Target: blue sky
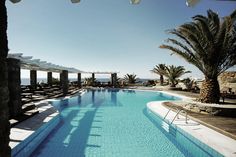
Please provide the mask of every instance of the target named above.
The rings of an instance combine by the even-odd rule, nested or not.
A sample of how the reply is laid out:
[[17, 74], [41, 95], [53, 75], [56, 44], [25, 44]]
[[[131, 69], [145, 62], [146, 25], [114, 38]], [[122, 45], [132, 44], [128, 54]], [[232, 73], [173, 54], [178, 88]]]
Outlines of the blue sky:
[[[236, 7], [236, 2], [222, 2], [211, 0], [203, 0], [197, 6], [190, 8], [185, 5], [185, 0], [142, 0], [139, 5], [131, 5], [128, 0], [83, 0], [78, 4], [73, 4], [68, 0], [22, 0], [20, 3], [14, 4], [7, 2], [8, 14], [8, 36], [10, 52], [15, 52], [22, 53], [27, 56], [32, 56], [52, 63], [75, 68], [86, 71], [119, 71], [120, 78], [127, 73], [134, 73], [141, 78], [156, 78], [157, 76], [149, 72], [156, 64], [162, 63], [186, 66], [184, 67], [188, 70], [192, 70], [192, 77], [202, 77], [201, 73], [195, 68], [177, 56], [170, 56], [169, 51], [158, 48], [169, 36], [164, 30], [174, 28], [186, 22], [191, 21], [191, 17], [197, 14], [205, 14], [209, 8], [219, 13], [220, 16], [225, 16], [230, 14]], [[22, 70], [22, 77], [28, 77], [30, 72]], [[39, 77], [45, 77], [47, 73], [38, 73]]]

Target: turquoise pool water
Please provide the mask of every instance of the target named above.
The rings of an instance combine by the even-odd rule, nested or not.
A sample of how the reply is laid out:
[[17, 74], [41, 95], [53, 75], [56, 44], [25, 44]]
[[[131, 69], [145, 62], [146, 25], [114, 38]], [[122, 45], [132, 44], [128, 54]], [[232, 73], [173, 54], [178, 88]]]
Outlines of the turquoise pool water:
[[[129, 90], [99, 90], [95, 91], [89, 91], [81, 96], [76, 96], [72, 98], [53, 102], [53, 104], [60, 111], [61, 117], [61, 122], [39, 147], [33, 152], [32, 157], [62, 157], [66, 156], [71, 157], [148, 157], [168, 157], [195, 156], [193, 155], [199, 156], [196, 151], [192, 154], [188, 151], [189, 147], [186, 149], [179, 145], [178, 141], [171, 137], [172, 135], [164, 131], [164, 129], [153, 120], [146, 110], [146, 103], [151, 101], [164, 100], [176, 100], [178, 98], [155, 92], [149, 92]], [[191, 149], [200, 151], [202, 156], [212, 156], [208, 153], [206, 153], [200, 149], [194, 144], [192, 144]]]

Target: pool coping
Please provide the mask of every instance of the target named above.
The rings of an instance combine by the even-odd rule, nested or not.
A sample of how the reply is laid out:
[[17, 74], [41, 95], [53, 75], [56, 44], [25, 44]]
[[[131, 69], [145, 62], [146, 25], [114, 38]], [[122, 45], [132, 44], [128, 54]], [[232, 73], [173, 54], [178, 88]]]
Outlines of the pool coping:
[[[10, 139], [9, 146], [11, 147], [12, 151], [11, 155], [13, 156], [22, 157], [26, 157], [30, 155], [36, 148], [50, 133], [60, 122], [59, 111], [53, 106], [48, 102], [52, 101], [56, 101], [70, 98], [74, 96], [74, 95], [70, 96], [69, 96], [52, 99], [46, 99], [35, 103], [38, 109], [39, 113], [30, 118], [26, 120], [21, 122], [15, 126], [11, 128], [10, 133]], [[83, 89], [81, 92], [77, 92], [82, 96], [85, 92]]]
[[26, 157], [30, 155], [34, 150], [48, 135], [57, 125], [60, 122], [59, 113], [49, 102], [44, 100], [37, 103], [35, 103], [38, 108], [39, 113], [22, 122], [11, 128], [10, 133], [10, 141], [9, 146], [11, 147], [12, 151], [11, 155], [14, 156], [22, 157]]
[[142, 91], [157, 92], [170, 95], [173, 96], [186, 100], [190, 100], [188, 101], [193, 100], [195, 99], [187, 96], [179, 95], [181, 94], [172, 93], [168, 91], [163, 91], [151, 89], [127, 89], [129, 88], [125, 89], [120, 88], [118, 89], [127, 90], [131, 90]]
[[[236, 140], [235, 140], [220, 133], [212, 129], [197, 122], [192, 119], [188, 120], [188, 124], [185, 123], [185, 117], [181, 115], [180, 114], [180, 119], [177, 120], [173, 122], [173, 124], [186, 132], [208, 146], [221, 153], [222, 155], [232, 157], [236, 157], [236, 150], [235, 152], [236, 144]], [[156, 114], [163, 119], [164, 119], [165, 116], [169, 109], [165, 107], [162, 103], [167, 102], [169, 101], [153, 101], [148, 103], [147, 104], [147, 108], [153, 112], [155, 114]], [[163, 93], [182, 98], [184, 102], [184, 100], [191, 100], [191, 98], [184, 96], [164, 91], [157, 91]], [[176, 114], [176, 112], [172, 111], [171, 111], [165, 119], [170, 122], [171, 122]]]

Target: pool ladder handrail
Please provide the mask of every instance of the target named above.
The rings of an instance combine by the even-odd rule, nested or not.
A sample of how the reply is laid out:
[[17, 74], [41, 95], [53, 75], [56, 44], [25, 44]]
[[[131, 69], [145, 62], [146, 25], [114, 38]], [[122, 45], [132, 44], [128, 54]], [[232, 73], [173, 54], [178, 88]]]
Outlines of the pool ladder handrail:
[[[185, 112], [185, 123], [187, 124], [188, 123], [187, 120], [188, 120], [187, 117], [187, 111], [186, 111], [182, 109], [177, 109], [177, 112], [175, 116], [172, 120], [170, 124], [172, 124], [176, 118], [177, 117], [179, 119], [178, 115], [182, 112], [182, 113]], [[166, 114], [164, 118], [164, 120], [172, 109], [170, 108]]]
[[[169, 109], [165, 116], [164, 115], [164, 120], [166, 118], [169, 113], [172, 109], [173, 108], [169, 108]], [[178, 108], [176, 108], [174, 109], [178, 111]]]

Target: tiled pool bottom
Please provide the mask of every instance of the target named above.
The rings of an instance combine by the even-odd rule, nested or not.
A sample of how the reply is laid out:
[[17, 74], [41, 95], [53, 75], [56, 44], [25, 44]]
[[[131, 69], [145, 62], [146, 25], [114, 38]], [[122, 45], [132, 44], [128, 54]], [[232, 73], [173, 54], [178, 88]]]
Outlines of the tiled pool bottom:
[[[81, 157], [85, 156], [92, 157], [141, 157], [145, 156], [152, 157], [161, 156], [159, 157], [174, 156], [178, 157], [185, 156], [200, 156], [197, 154], [190, 154], [184, 149], [174, 142], [166, 133], [151, 120], [145, 112], [146, 103], [155, 100], [174, 100], [176, 98], [152, 92], [130, 91], [90, 91], [81, 96], [53, 103], [61, 112], [61, 122], [58, 126], [36, 150], [31, 156], [38, 156], [42, 157], [53, 156], [61, 157], [65, 156], [76, 157]], [[210, 156], [207, 152], [204, 156]]]

